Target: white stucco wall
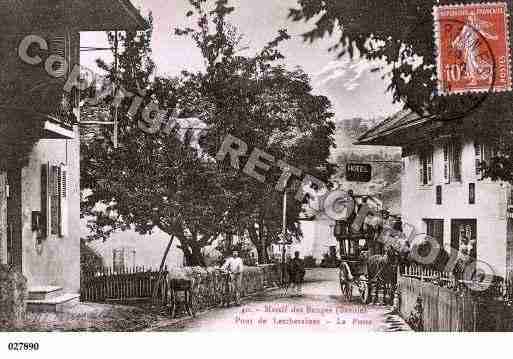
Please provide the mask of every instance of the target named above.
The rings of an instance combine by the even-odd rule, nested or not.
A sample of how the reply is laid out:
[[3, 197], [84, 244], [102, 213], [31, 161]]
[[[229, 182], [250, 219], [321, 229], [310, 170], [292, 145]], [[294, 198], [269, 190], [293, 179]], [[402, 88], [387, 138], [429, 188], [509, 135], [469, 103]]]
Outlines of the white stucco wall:
[[[434, 143], [433, 166], [433, 183], [429, 186], [418, 186], [419, 160], [417, 154], [403, 158], [404, 167], [401, 186], [402, 192], [401, 209], [404, 223], [412, 225], [418, 233], [425, 233], [426, 225], [423, 219], [444, 219], [444, 246], [450, 246], [451, 236], [451, 219], [477, 219], [477, 258], [493, 266], [498, 275], [504, 275], [506, 262], [506, 243], [507, 227], [506, 212], [507, 198], [510, 188], [508, 184], [487, 180], [479, 180], [475, 174], [475, 157], [473, 141], [469, 139], [464, 141], [462, 152], [462, 183], [455, 183], [445, 184], [443, 177], [443, 148], [440, 143]], [[475, 183], [475, 204], [469, 204], [469, 183]], [[442, 205], [436, 205], [436, 185], [442, 185]]]
[[334, 221], [326, 218], [321, 217], [312, 221], [300, 221], [301, 229], [303, 233], [303, 238], [300, 243], [292, 245], [290, 249], [292, 254], [296, 250], [300, 251], [302, 257], [307, 256], [313, 256], [319, 262], [320, 262], [324, 254], [329, 252], [329, 246], [336, 246], [338, 254], [339, 245], [337, 241], [334, 237], [333, 232]]
[[[169, 235], [156, 228], [152, 234], [142, 235], [134, 231], [114, 232], [109, 239], [105, 241], [99, 240], [93, 241], [88, 244], [92, 249], [102, 257], [104, 266], [109, 267], [113, 267], [113, 249], [129, 248], [135, 251], [134, 261], [125, 262], [126, 266], [131, 269], [133, 266], [157, 269], [159, 268], [163, 255], [170, 239]], [[178, 248], [179, 240], [175, 238], [173, 242], [165, 263], [169, 268], [174, 267], [183, 267], [183, 254], [182, 250]]]
[[[29, 286], [44, 285], [55, 285], [63, 287], [67, 292], [78, 292], [80, 284], [80, 181], [79, 158], [80, 154], [78, 129], [75, 127], [75, 139], [70, 140], [58, 139], [42, 139], [33, 148], [28, 165], [22, 169], [22, 266], [23, 274], [27, 277]], [[62, 163], [67, 165], [68, 171], [68, 235], [63, 237], [52, 235], [43, 241], [41, 248], [36, 249], [36, 234], [32, 231], [31, 224], [32, 211], [41, 211], [41, 165], [49, 162], [54, 165]]]

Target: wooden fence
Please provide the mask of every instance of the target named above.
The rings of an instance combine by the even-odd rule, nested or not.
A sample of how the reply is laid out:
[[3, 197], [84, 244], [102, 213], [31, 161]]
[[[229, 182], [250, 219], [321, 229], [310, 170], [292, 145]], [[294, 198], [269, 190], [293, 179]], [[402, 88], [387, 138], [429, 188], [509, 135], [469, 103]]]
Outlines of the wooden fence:
[[[93, 272], [82, 272], [81, 283], [81, 300], [95, 302], [123, 302], [146, 301], [151, 298], [155, 288], [157, 287], [157, 300], [162, 301], [166, 300], [167, 283], [168, 275], [172, 278], [194, 278], [194, 294], [199, 308], [207, 308], [219, 304], [222, 300], [221, 295], [224, 281], [213, 268], [206, 269], [202, 268], [184, 268], [170, 271], [166, 268], [162, 275], [162, 281], [158, 281], [158, 270], [141, 268], [136, 268], [116, 272], [111, 268], [107, 268]], [[244, 267], [243, 280], [241, 291], [244, 296], [278, 285], [280, 278], [279, 268], [275, 265], [270, 264], [256, 267]]]
[[507, 292], [501, 282], [494, 283], [485, 291], [472, 291], [461, 281], [457, 281], [452, 274], [412, 265], [413, 266], [402, 267], [398, 275], [398, 288], [400, 295], [400, 314], [407, 320], [413, 311], [419, 297], [422, 301], [423, 330], [430, 331], [511, 331], [513, 327], [513, 312], [511, 304], [502, 294]]
[[81, 285], [81, 300], [95, 302], [122, 301], [136, 301], [151, 298], [155, 287], [158, 286], [157, 290], [158, 298], [163, 298], [166, 283], [167, 269], [163, 272], [163, 280], [158, 283], [158, 270], [148, 269], [140, 267], [130, 269], [115, 271], [111, 268], [105, 268], [101, 270], [93, 272], [82, 272]]

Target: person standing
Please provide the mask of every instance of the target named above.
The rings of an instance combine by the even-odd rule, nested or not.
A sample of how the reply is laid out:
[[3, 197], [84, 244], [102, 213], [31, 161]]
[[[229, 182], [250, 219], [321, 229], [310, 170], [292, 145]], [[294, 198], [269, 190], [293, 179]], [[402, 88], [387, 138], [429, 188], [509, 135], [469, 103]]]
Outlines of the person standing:
[[233, 251], [232, 255], [228, 256], [222, 268], [223, 270], [227, 271], [230, 275], [231, 281], [231, 285], [235, 294], [235, 299], [236, 305], [240, 305], [241, 294], [242, 282], [243, 270], [244, 268], [242, 259], [238, 256], [238, 251]]
[[305, 269], [303, 260], [299, 257], [300, 253], [299, 251], [295, 251], [293, 259], [289, 261], [288, 269], [291, 286], [292, 296], [294, 296], [294, 290], [295, 292], [295, 296], [302, 296], [302, 285], [304, 278], [305, 273]]

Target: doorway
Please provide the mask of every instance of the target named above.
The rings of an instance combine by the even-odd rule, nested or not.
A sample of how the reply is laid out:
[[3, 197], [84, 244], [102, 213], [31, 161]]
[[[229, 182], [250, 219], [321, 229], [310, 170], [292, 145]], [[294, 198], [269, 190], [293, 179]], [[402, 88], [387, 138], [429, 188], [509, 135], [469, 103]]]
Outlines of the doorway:
[[21, 199], [21, 168], [17, 168], [6, 171], [0, 171], [0, 263], [5, 264], [20, 271], [22, 270], [22, 225], [21, 220], [22, 216]]
[[464, 245], [470, 243], [470, 249], [468, 255], [473, 258], [477, 258], [477, 219], [451, 219], [451, 251], [459, 251], [463, 244]]

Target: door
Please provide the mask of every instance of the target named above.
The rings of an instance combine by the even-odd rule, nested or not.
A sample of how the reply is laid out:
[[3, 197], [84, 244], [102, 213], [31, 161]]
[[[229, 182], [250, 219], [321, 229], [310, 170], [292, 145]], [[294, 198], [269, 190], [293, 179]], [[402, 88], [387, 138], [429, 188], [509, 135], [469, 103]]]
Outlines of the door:
[[451, 219], [451, 250], [459, 250], [463, 245], [467, 245], [471, 248], [468, 253], [472, 258], [477, 258], [477, 219]]
[[20, 271], [22, 270], [22, 215], [21, 192], [21, 168], [14, 168], [7, 171], [7, 215], [6, 219], [7, 223], [6, 248], [6, 263]]

